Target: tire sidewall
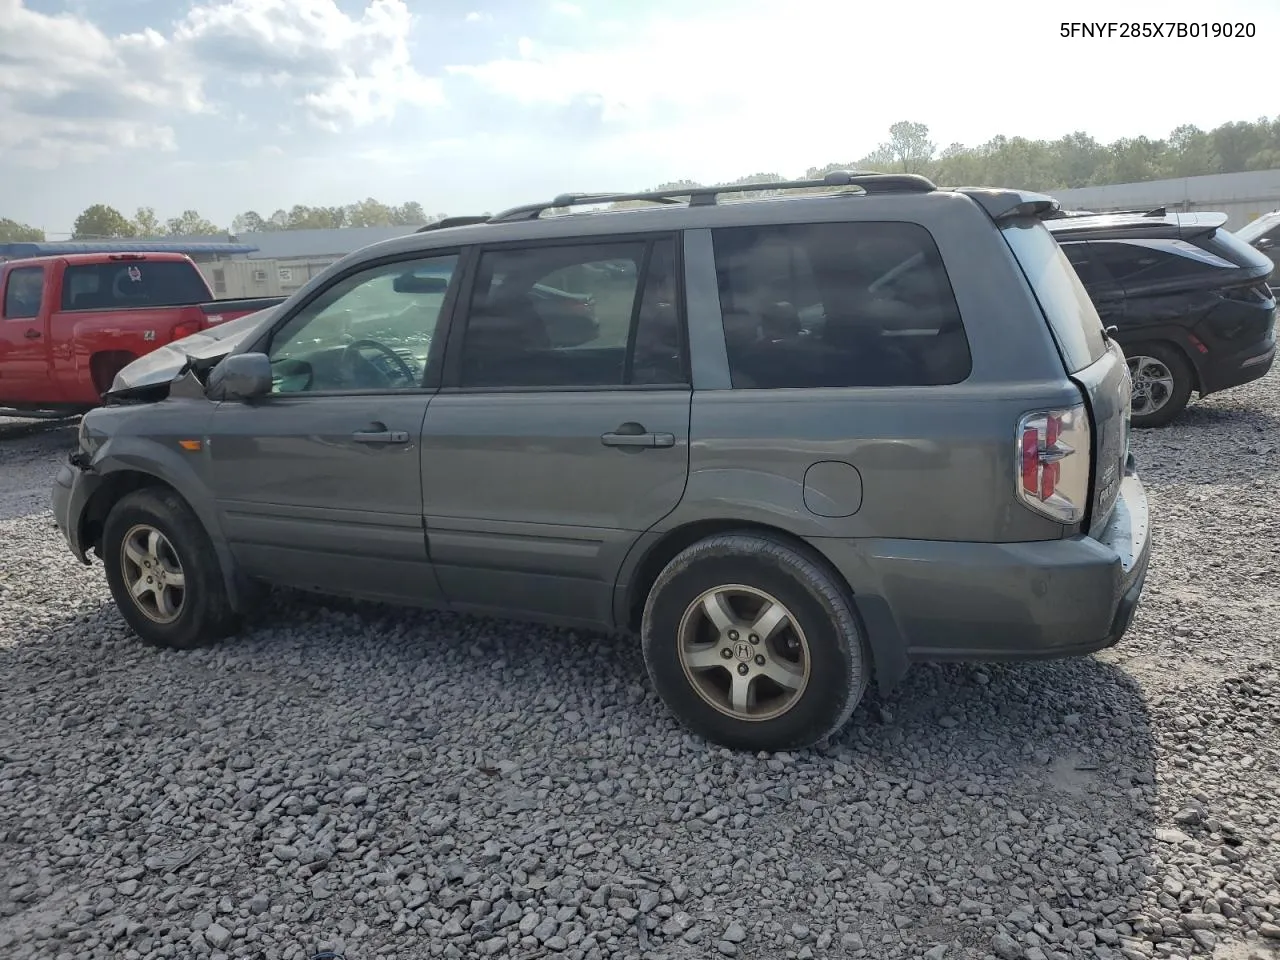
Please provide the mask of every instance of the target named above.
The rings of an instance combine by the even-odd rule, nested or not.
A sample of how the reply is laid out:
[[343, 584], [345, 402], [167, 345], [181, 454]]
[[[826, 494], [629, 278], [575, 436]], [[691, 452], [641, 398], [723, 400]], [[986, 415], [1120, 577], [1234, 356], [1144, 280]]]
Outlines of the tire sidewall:
[[[117, 608], [130, 627], [147, 643], [158, 646], [184, 648], [197, 645], [211, 616], [209, 582], [211, 552], [191, 536], [190, 531], [194, 518], [183, 517], [173, 506], [156, 497], [127, 497], [109, 513], [103, 532], [103, 562], [107, 581]], [[127, 532], [139, 523], [153, 526], [167, 538], [181, 565], [186, 585], [183, 608], [178, 618], [169, 623], [157, 623], [145, 615], [134, 602], [126, 584], [122, 568], [121, 545]]]
[[[840, 622], [853, 623], [852, 610], [834, 611], [827, 598], [768, 554], [715, 552], [704, 555], [681, 567], [678, 558], [658, 580], [646, 606], [643, 627], [644, 655], [652, 683], [670, 710], [688, 727], [716, 742], [739, 749], [787, 749], [808, 745], [828, 735], [844, 722], [866, 685], [866, 668], [859, 635], [849, 636], [837, 626]], [[808, 683], [798, 702], [780, 717], [761, 721], [744, 721], [728, 716], [705, 701], [686, 676], [678, 651], [680, 623], [689, 605], [708, 589], [731, 584], [743, 584], [765, 591], [782, 602], [799, 622], [809, 646], [810, 672]]]
[[1125, 350], [1126, 357], [1149, 356], [1164, 364], [1174, 379], [1174, 391], [1168, 402], [1159, 410], [1148, 416], [1132, 415], [1131, 422], [1135, 428], [1153, 428], [1165, 426], [1181, 414], [1187, 405], [1193, 392], [1195, 375], [1191, 363], [1178, 348], [1170, 344], [1155, 342], [1137, 343]]

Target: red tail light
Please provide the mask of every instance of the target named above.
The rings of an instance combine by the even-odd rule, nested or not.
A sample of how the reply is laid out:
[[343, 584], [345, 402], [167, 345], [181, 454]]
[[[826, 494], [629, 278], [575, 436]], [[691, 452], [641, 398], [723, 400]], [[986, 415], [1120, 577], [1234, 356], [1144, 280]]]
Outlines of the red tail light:
[[1088, 417], [1084, 407], [1080, 405], [1068, 409], [1030, 413], [1020, 419], [1018, 431], [1018, 494], [1021, 501], [1035, 511], [1063, 523], [1079, 522], [1086, 512], [1089, 487], [1090, 437]]
[[199, 332], [203, 329], [202, 325], [198, 322], [194, 321], [185, 321], [175, 325], [172, 330], [171, 337], [171, 342], [178, 340]]

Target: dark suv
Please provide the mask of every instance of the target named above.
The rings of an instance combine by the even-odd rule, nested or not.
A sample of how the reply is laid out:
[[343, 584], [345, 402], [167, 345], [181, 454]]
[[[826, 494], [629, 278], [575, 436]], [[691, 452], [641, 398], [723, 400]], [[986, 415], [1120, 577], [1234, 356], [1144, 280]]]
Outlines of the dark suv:
[[1115, 327], [1114, 335], [1127, 356], [1133, 383], [1132, 421], [1135, 427], [1158, 427], [1169, 423], [1184, 409], [1194, 391], [1202, 397], [1261, 378], [1269, 371], [1275, 357], [1275, 299], [1267, 281], [1275, 267], [1262, 253], [1224, 228], [1226, 213], [1168, 213], [1159, 209], [1150, 212], [1070, 216], [1049, 220], [1049, 226], [1090, 293], [1104, 324]]
[[[123, 617], [145, 641], [182, 649], [231, 632], [261, 584], [638, 634], [655, 690], [691, 729], [734, 748], [771, 749], [809, 745], [841, 729], [871, 679], [889, 689], [914, 659], [1004, 659], [1086, 654], [1119, 641], [1142, 592], [1149, 547], [1146, 495], [1128, 453], [1129, 373], [1081, 284], [1041, 219], [1057, 206], [1049, 197], [1003, 190], [938, 190], [923, 177], [846, 173], [768, 186], [779, 198], [730, 202], [736, 188], [625, 195], [569, 195], [377, 244], [344, 258], [279, 306], [160, 349], [122, 371], [105, 405], [83, 418], [78, 446], [52, 489], [57, 521], [80, 560], [96, 552]], [[586, 297], [595, 331], [585, 342], [547, 330], [565, 319], [539, 289]], [[617, 200], [650, 201], [648, 207], [589, 212]]]

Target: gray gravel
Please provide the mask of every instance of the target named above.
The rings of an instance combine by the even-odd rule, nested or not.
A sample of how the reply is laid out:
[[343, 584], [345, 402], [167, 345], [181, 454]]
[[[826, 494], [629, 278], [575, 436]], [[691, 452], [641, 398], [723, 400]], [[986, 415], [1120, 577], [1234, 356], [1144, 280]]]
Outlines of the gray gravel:
[[488, 621], [279, 596], [252, 632], [212, 650], [166, 654], [136, 644], [109, 603], [100, 567], [80, 568], [65, 551], [46, 509], [47, 482], [75, 432], [56, 428], [0, 440], [0, 957], [28, 958], [307, 957], [331, 948], [354, 960], [382, 957], [885, 958], [1274, 958], [1280, 955], [1280, 770], [1276, 500], [1280, 463], [1280, 395], [1275, 378], [1195, 405], [1175, 428], [1134, 436], [1155, 508], [1157, 546], [1145, 601], [1126, 643], [1097, 657], [1035, 665], [915, 667], [903, 687], [883, 701], [871, 694], [839, 741], [818, 752], [742, 758], [682, 734], [650, 691], [634, 642]]

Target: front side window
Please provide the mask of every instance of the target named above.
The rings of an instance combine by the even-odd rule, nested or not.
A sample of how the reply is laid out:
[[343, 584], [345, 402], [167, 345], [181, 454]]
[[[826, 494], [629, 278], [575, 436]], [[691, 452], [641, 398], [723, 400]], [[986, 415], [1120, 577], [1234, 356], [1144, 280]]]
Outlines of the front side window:
[[10, 270], [4, 294], [4, 318], [14, 320], [35, 318], [39, 316], [42, 304], [44, 284], [44, 267], [22, 267]]
[[62, 282], [62, 310], [98, 310], [174, 306], [202, 303], [209, 299], [209, 290], [197, 268], [192, 263], [183, 261], [150, 261], [145, 259], [135, 260], [112, 260], [106, 263], [74, 265], [66, 267]]
[[713, 230], [714, 251], [732, 386], [736, 389], [939, 385], [963, 382], [971, 370], [971, 355], [962, 320], [940, 253], [927, 229], [910, 223], [853, 222], [728, 228]]
[[674, 241], [668, 238], [617, 243], [608, 242], [494, 250], [482, 253], [463, 331], [460, 387], [489, 389], [622, 387], [686, 384]]
[[273, 392], [290, 394], [323, 391], [360, 391], [416, 388], [421, 385], [446, 292], [457, 268], [456, 254], [381, 265], [342, 279], [307, 304], [273, 335], [269, 352], [274, 376]]

